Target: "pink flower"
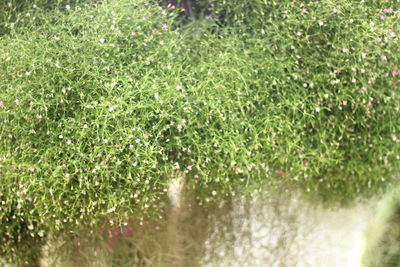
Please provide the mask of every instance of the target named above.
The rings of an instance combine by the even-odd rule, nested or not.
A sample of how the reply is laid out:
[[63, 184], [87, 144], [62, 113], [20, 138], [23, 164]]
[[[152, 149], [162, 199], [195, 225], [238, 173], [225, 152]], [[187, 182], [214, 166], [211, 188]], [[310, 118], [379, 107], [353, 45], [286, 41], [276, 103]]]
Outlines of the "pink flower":
[[302, 13], [307, 13], [308, 12], [306, 8], [303, 8], [301, 9]]
[[0, 101], [0, 108], [3, 108], [4, 106], [4, 105], [3, 101]]
[[142, 16], [142, 19], [146, 21], [147, 19], [147, 17], [146, 16]]
[[333, 8], [332, 12], [333, 10], [333, 13], [338, 13], [339, 10], [337, 8]]
[[398, 71], [395, 69], [394, 68], [391, 72], [392, 77], [393, 76], [397, 76], [398, 75]]
[[13, 6], [12, 2], [8, 2], [7, 5], [8, 7], [12, 7]]
[[67, 140], [66, 143], [67, 144], [71, 144], [73, 142], [71, 140]]
[[36, 169], [33, 167], [29, 167], [28, 170], [29, 171], [33, 173], [33, 171], [34, 173]]
[[307, 167], [309, 166], [309, 161], [305, 160], [304, 162], [304, 166]]
[[302, 32], [297, 32], [296, 34], [297, 36], [301, 36], [302, 34]]
[[162, 228], [159, 226], [155, 226], [155, 230], [160, 230]]
[[162, 24], [162, 29], [165, 30], [169, 27], [168, 26], [167, 24]]
[[44, 116], [37, 114], [39, 115], [36, 115], [37, 120], [38, 119], [42, 119], [43, 117]]
[[112, 236], [115, 237], [116, 236], [120, 236], [122, 231], [121, 232], [121, 228], [115, 228], [113, 229], [112, 230]]

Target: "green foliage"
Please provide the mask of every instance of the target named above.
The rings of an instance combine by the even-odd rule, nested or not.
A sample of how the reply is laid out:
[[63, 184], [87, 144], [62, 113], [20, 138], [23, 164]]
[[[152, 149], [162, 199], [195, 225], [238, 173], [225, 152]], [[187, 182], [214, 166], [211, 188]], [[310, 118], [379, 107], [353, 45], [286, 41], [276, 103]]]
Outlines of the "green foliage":
[[[58, 9], [67, 9], [68, 7], [72, 7], [76, 5], [85, 2], [89, 2], [86, 0], [0, 0], [0, 36], [10, 33], [10, 29], [14, 27], [15, 23], [23, 22], [26, 18], [30, 16], [32, 10], [41, 9], [51, 10]], [[95, 3], [98, 1], [94, 0], [91, 3]]]
[[[298, 15], [302, 16], [303, 21], [304, 20], [313, 18], [312, 14], [316, 15], [319, 14], [325, 17], [331, 17], [332, 11], [336, 10], [344, 15], [362, 15], [361, 10], [371, 16], [371, 12], [376, 14], [380, 11], [387, 9], [398, 7], [398, 0], [367, 0], [360, 3], [355, 3], [345, 0], [334, 1], [328, 0], [318, 1], [308, 0], [302, 1], [278, 0], [209, 0], [207, 1], [198, 1], [207, 3], [208, 9], [212, 11], [212, 15], [220, 18], [226, 24], [234, 27], [238, 30], [243, 31], [244, 29], [252, 31], [256, 31], [267, 28], [271, 23], [275, 23], [280, 19], [285, 19], [285, 17], [292, 17]], [[300, 24], [305, 24], [301, 21], [296, 21]]]
[[375, 192], [390, 182], [391, 175], [399, 170], [400, 134], [398, 68], [400, 59], [397, 44], [399, 38], [398, 13], [391, 4], [375, 6], [374, 2], [357, 3], [353, 1], [309, 1], [300, 6], [288, 1], [250, 1], [244, 10], [241, 2], [227, 1], [213, 6], [216, 14], [224, 9], [226, 21], [219, 27], [221, 17], [213, 17], [182, 26], [176, 19], [176, 10], [170, 7], [160, 8], [156, 2], [140, 0], [109, 1], [96, 4], [63, 5], [50, 10], [44, 6], [28, 7], [1, 22], [8, 31], [0, 40], [0, 193], [0, 252], [13, 258], [24, 235], [40, 240], [48, 233], [73, 232], [81, 224], [95, 225], [99, 219], [110, 218], [117, 225], [130, 216], [141, 217], [158, 212], [172, 177], [185, 174], [187, 186], [196, 192], [199, 201], [218, 201], [224, 197], [274, 183], [291, 183], [335, 201], [351, 199], [362, 194]]

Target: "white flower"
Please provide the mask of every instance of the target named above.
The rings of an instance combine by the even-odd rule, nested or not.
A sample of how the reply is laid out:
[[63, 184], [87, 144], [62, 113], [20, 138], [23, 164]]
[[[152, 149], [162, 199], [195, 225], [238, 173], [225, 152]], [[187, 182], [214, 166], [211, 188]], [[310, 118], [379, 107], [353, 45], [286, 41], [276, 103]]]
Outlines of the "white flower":
[[114, 107], [112, 106], [108, 108], [109, 113], [110, 112], [114, 111]]
[[70, 5], [66, 5], [65, 8], [68, 10], [71, 8]]
[[317, 107], [316, 109], [315, 107], [315, 112], [319, 112], [320, 110], [321, 109]]
[[138, 137], [135, 141], [136, 143], [140, 143], [140, 139]]
[[98, 41], [103, 44], [105, 41], [105, 40], [106, 39], [102, 38]]
[[110, 208], [109, 210], [108, 208], [108, 213], [111, 213], [115, 211], [115, 208]]

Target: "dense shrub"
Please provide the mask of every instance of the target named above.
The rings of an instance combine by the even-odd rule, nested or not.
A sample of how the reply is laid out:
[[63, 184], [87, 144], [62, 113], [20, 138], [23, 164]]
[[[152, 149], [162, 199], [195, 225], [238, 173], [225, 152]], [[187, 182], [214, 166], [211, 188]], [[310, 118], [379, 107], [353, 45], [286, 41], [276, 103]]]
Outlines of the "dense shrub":
[[[84, 2], [90, 2], [87, 0], [13, 0], [2, 0], [0, 3], [0, 36], [4, 35], [9, 33], [11, 28], [14, 27], [14, 24], [25, 20], [24, 16], [21, 16], [21, 14], [28, 16], [30, 15], [30, 11], [37, 8], [49, 10], [58, 9], [66, 9], [67, 6], [71, 7]], [[92, 3], [96, 3], [96, 0], [93, 0]]]
[[184, 25], [176, 20], [176, 8], [169, 6], [161, 8], [156, 2], [140, 0], [109, 1], [95, 4], [64, 5], [51, 10], [38, 6], [17, 12], [13, 21], [5, 20], [8, 32], [0, 41], [0, 171], [1, 175], [0, 192], [1, 209], [0, 250], [12, 256], [24, 235], [40, 239], [48, 232], [71, 231], [83, 224], [93, 224], [100, 219], [109, 218], [112, 224], [119, 224], [132, 215], [141, 218], [147, 214], [157, 214], [171, 179], [177, 175], [185, 175], [187, 185], [195, 191], [199, 201], [218, 201], [225, 196], [252, 190], [271, 183], [291, 183], [326, 197], [333, 196], [339, 201], [375, 191], [390, 182], [390, 177], [399, 170], [400, 119], [398, 81], [399, 51], [397, 45], [400, 32], [396, 26], [400, 14], [393, 6], [345, 1], [309, 1], [300, 6], [289, 1], [248, 1], [245, 9], [239, 1], [222, 1], [211, 5], [215, 15], [224, 11], [225, 16], [213, 16]]
[[19, 14], [25, 18], [1, 42], [1, 110], [0, 141], [2, 182], [1, 187], [2, 211], [0, 215], [3, 226], [0, 230], [4, 250], [14, 249], [13, 244], [20, 239], [21, 233], [26, 232], [40, 238], [48, 228], [69, 230], [70, 226], [95, 221], [97, 217], [109, 214], [117, 221], [119, 216], [113, 217], [113, 213], [122, 215], [148, 207], [151, 211], [168, 179], [162, 175], [172, 168], [161, 164], [169, 158], [160, 146], [168, 133], [159, 132], [161, 125], [173, 122], [174, 117], [167, 113], [163, 115], [163, 104], [170, 110], [180, 107], [170, 106], [180, 94], [176, 89], [158, 93], [165, 98], [165, 105], [154, 96], [162, 88], [177, 82], [176, 74], [169, 70], [168, 64], [175, 64], [173, 56], [178, 54], [180, 35], [170, 30], [172, 19], [169, 11], [161, 12], [158, 6], [147, 4], [143, 1], [119, 1], [97, 6], [68, 7], [47, 13], [38, 7], [29, 11], [31, 15]]

